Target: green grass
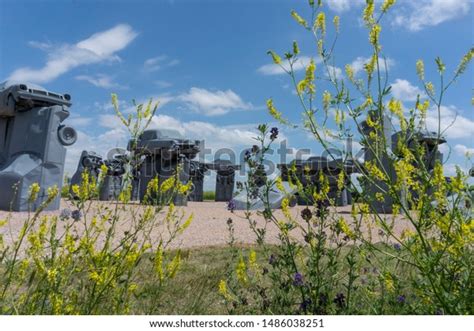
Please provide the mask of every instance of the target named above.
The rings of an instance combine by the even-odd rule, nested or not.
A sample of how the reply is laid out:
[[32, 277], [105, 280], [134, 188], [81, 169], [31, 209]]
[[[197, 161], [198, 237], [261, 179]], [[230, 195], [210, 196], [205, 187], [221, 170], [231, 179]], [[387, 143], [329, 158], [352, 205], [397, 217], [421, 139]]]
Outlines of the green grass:
[[214, 201], [215, 199], [215, 192], [213, 191], [205, 191], [203, 194], [203, 199], [206, 200], [210, 200]]
[[[130, 312], [140, 314], [227, 314], [223, 299], [218, 292], [218, 284], [221, 279], [225, 278], [225, 272], [231, 259], [231, 249], [223, 247], [193, 249], [182, 252], [183, 262], [175, 278], [169, 281], [164, 290], [159, 302], [150, 302], [146, 295], [146, 291], [153, 291], [152, 287], [145, 290], [145, 295], [135, 302], [135, 307]], [[141, 275], [146, 278], [149, 273], [153, 272], [151, 263], [148, 259], [141, 267]]]

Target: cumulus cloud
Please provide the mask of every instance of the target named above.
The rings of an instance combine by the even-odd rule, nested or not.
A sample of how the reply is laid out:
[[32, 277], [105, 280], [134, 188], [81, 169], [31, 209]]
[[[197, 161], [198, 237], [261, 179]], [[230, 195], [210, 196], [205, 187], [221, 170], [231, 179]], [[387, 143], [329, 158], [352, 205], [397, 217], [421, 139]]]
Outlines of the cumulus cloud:
[[[278, 75], [285, 74], [285, 70], [287, 71], [291, 70], [287, 61], [282, 61], [281, 66], [273, 63], [264, 65], [258, 68], [256, 71], [264, 75]], [[310, 64], [311, 58], [306, 56], [300, 56], [293, 65], [293, 69], [295, 72], [303, 70]], [[318, 58], [314, 59], [315, 63], [321, 63], [321, 59]]]
[[222, 90], [212, 91], [201, 88], [193, 87], [187, 92], [177, 97], [177, 100], [185, 103], [193, 110], [206, 116], [213, 116], [222, 115], [235, 110], [248, 110], [253, 108], [252, 104], [244, 102], [241, 97], [231, 90], [221, 91]]
[[[119, 61], [120, 59], [115, 53], [125, 48], [136, 38], [137, 34], [128, 24], [119, 24], [111, 29], [93, 34], [92, 36], [75, 44], [66, 44], [59, 46], [42, 48], [47, 52], [48, 58], [45, 64], [42, 68], [36, 69], [28, 67], [23, 67], [16, 70], [10, 75], [9, 80], [24, 81], [36, 83], [45, 83], [53, 80], [65, 73], [79, 66], [107, 61]], [[46, 46], [38, 44], [35, 46]]]
[[67, 147], [67, 151], [65, 163], [65, 172], [68, 176], [72, 176], [76, 170], [82, 151], [86, 150], [89, 151], [93, 151], [105, 158], [110, 150], [117, 147], [126, 148], [128, 140], [128, 133], [122, 127], [118, 127], [106, 131], [98, 135], [93, 135], [83, 130], [76, 130], [78, 135], [76, 143], [71, 146]]
[[113, 77], [110, 76], [105, 74], [99, 74], [95, 75], [79, 75], [75, 77], [78, 80], [84, 81], [88, 82], [94, 86], [108, 89], [113, 88], [124, 88], [124, 87], [118, 84], [113, 81]]
[[417, 101], [417, 96], [424, 97], [425, 93], [418, 87], [413, 85], [408, 81], [403, 79], [396, 79], [391, 85], [391, 91], [393, 96], [397, 99], [403, 101]]
[[399, 10], [394, 19], [393, 23], [394, 25], [403, 27], [411, 31], [418, 31], [431, 26], [435, 26], [447, 21], [449, 21], [463, 16], [469, 13], [472, 0], [420, 0], [407, 2], [407, 6]]
[[438, 110], [434, 108], [428, 109], [426, 121], [426, 126], [428, 130], [438, 132], [438, 122], [440, 123], [441, 131], [448, 139], [470, 138], [474, 137], [474, 120], [460, 115], [460, 111], [456, 107], [451, 105], [452, 106], [441, 106], [439, 117], [438, 114]]
[[456, 144], [454, 147], [454, 151], [460, 156], [463, 157], [467, 156], [472, 157], [474, 157], [474, 148], [470, 148], [464, 145], [460, 144]]

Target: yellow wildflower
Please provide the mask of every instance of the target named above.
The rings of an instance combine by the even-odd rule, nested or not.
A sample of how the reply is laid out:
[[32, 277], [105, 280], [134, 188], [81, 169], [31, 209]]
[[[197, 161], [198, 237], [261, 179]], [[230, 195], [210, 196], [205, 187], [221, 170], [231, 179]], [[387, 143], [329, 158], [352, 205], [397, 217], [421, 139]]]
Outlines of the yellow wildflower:
[[37, 198], [38, 194], [40, 190], [40, 187], [38, 183], [34, 183], [30, 186], [29, 191], [29, 199], [27, 199], [31, 202], [34, 202]]
[[389, 9], [391, 7], [395, 4], [396, 0], [385, 0], [382, 5], [381, 8], [382, 12], [386, 13]]
[[374, 1], [372, 0], [367, 0], [367, 4], [363, 12], [363, 19], [367, 26], [373, 23], [374, 19], [373, 20], [374, 6]]
[[181, 255], [179, 251], [178, 252], [175, 256], [171, 262], [167, 267], [168, 275], [169, 278], [174, 278], [181, 264]]
[[324, 12], [320, 12], [317, 16], [315, 21], [314, 26], [316, 30], [320, 30], [323, 35], [325, 34], [326, 28], [325, 16]]
[[274, 64], [281, 64], [281, 57], [275, 53], [275, 52], [270, 50], [266, 53], [270, 54], [273, 60]]
[[420, 58], [416, 63], [416, 70], [418, 75], [421, 80], [424, 80], [425, 76], [424, 75], [424, 63]]
[[377, 47], [379, 39], [379, 35], [381, 31], [381, 26], [377, 24], [374, 24], [369, 34], [369, 40], [372, 45], [376, 47]]
[[308, 27], [307, 23], [296, 11], [292, 10], [291, 12], [291, 16], [295, 19], [296, 22], [306, 28]]
[[352, 66], [348, 64], [346, 64], [345, 67], [345, 72], [350, 81], [354, 81], [354, 72]]
[[350, 228], [343, 217], [340, 217], [337, 224], [337, 228], [342, 232], [348, 237], [351, 239], [355, 239], [355, 235], [353, 231]]
[[334, 16], [333, 21], [334, 27], [335, 25], [336, 32], [339, 32], [340, 22], [340, 20], [339, 16]]
[[323, 93], [323, 109], [326, 110], [329, 108], [332, 97], [330, 92], [326, 90]]
[[435, 95], [434, 84], [433, 86], [432, 82], [427, 82], [425, 85], [425, 87], [429, 95], [432, 97]]
[[179, 227], [178, 232], [181, 233], [190, 225], [193, 219], [193, 214], [191, 214], [183, 224]]
[[247, 268], [244, 260], [242, 256], [243, 255], [241, 255], [238, 263], [236, 269], [236, 273], [238, 281], [242, 284], [246, 284], [248, 280], [247, 273]]
[[218, 289], [220, 294], [227, 300], [232, 300], [232, 298], [229, 292], [228, 291], [227, 286], [225, 280], [220, 280], [219, 285], [219, 289]]

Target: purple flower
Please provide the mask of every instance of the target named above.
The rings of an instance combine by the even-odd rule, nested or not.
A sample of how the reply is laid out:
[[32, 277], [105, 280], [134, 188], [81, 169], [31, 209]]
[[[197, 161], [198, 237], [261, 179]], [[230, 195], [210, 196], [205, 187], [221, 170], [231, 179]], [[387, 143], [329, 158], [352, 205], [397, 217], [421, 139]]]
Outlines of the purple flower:
[[345, 304], [345, 297], [343, 293], [338, 293], [333, 301], [339, 308], [343, 308]]
[[399, 243], [395, 243], [393, 246], [395, 250], [400, 251], [401, 249], [401, 245]]
[[235, 202], [232, 198], [228, 203], [227, 208], [227, 209], [232, 212], [235, 210], [236, 204], [235, 206]]
[[79, 221], [81, 219], [82, 215], [81, 211], [79, 210], [74, 210], [73, 212], [72, 210], [71, 216], [74, 220], [75, 221]]
[[303, 280], [303, 276], [299, 273], [298, 272], [294, 274], [293, 285], [298, 286], [303, 286], [304, 282]]
[[271, 140], [275, 140], [278, 136], [279, 131], [277, 127], [273, 127], [270, 131], [271, 134], [270, 137]]
[[60, 220], [64, 221], [70, 218], [71, 218], [72, 214], [71, 210], [67, 208], [62, 210], [61, 211], [61, 212], [59, 216]]
[[405, 295], [399, 295], [397, 298], [397, 302], [401, 304], [405, 303], [406, 299]]
[[246, 150], [245, 153], [245, 157], [244, 155], [245, 160], [249, 160], [251, 156], [251, 152], [250, 150]]
[[310, 299], [304, 299], [304, 301], [300, 304], [300, 308], [301, 310], [306, 311], [309, 307], [311, 304], [312, 303]]
[[277, 260], [275, 256], [276, 255], [271, 254], [269, 258], [269, 264], [272, 265], [276, 264]]
[[306, 208], [301, 211], [301, 216], [305, 221], [309, 221], [312, 217], [312, 213], [310, 209], [306, 207]]

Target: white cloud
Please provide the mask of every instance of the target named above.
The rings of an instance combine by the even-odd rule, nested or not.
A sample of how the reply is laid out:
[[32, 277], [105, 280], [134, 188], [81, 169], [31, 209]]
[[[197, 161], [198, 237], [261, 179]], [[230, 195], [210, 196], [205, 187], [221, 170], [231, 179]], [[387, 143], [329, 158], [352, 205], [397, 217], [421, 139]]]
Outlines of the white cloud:
[[80, 75], [75, 77], [77, 80], [86, 81], [95, 86], [108, 89], [113, 88], [124, 88], [124, 87], [118, 84], [113, 81], [113, 77], [110, 76], [105, 74], [98, 74], [94, 76], [84, 75]]
[[222, 90], [210, 91], [202, 88], [192, 87], [188, 92], [183, 94], [178, 97], [179, 100], [185, 103], [193, 110], [206, 116], [211, 116], [222, 115], [234, 110], [248, 110], [254, 108], [251, 104], [243, 101], [240, 96], [235, 93], [231, 90], [221, 91]]
[[96, 152], [104, 158], [107, 156], [107, 152], [114, 148], [119, 147], [126, 148], [128, 140], [128, 136], [126, 131], [120, 127], [106, 131], [98, 136], [91, 135], [81, 130], [77, 130], [78, 138], [74, 145], [67, 147], [67, 151], [65, 165], [65, 172], [68, 176], [72, 176], [76, 171], [80, 156], [83, 150]]
[[428, 109], [426, 121], [426, 126], [428, 130], [438, 132], [438, 123], [440, 121], [441, 131], [448, 139], [473, 138], [474, 136], [474, 120], [463, 116], [459, 114], [459, 110], [454, 106], [441, 106], [440, 111], [440, 116], [438, 116], [438, 110], [434, 108]]
[[325, 74], [328, 78], [330, 74], [331, 79], [335, 79], [339, 80], [343, 78], [342, 72], [341, 68], [334, 66], [328, 65], [328, 68], [329, 74], [326, 70]]
[[[290, 69], [289, 65], [287, 61], [283, 60], [281, 66], [273, 63], [264, 65], [258, 68], [257, 71], [262, 74], [267, 75], [278, 75], [285, 74], [285, 70], [289, 71]], [[309, 64], [312, 58], [305, 56], [300, 56], [293, 65], [293, 70], [296, 72], [305, 69]], [[314, 59], [315, 63], [321, 63], [321, 60], [318, 58]]]
[[399, 100], [404, 101], [417, 101], [417, 96], [424, 97], [425, 93], [418, 87], [413, 85], [408, 81], [403, 79], [396, 79], [394, 83], [391, 84], [391, 91], [394, 97]]
[[30, 41], [29, 40], [28, 44], [30, 47], [37, 48], [41, 50], [46, 51], [52, 48], [53, 47], [52, 43], [48, 42]]
[[74, 116], [70, 116], [72, 117], [67, 118], [65, 122], [65, 124], [69, 125], [76, 128], [78, 127], [82, 127], [90, 125], [92, 121], [92, 118], [88, 117]]
[[448, 163], [443, 165], [444, 175], [447, 176], [456, 176], [457, 172], [457, 168], [458, 168], [465, 174], [469, 173], [468, 172], [468, 169], [465, 167], [458, 164], [452, 163]]
[[[359, 56], [349, 65], [352, 67], [354, 74], [355, 75], [364, 70], [364, 66], [372, 59], [369, 57], [365, 57]], [[395, 65], [395, 61], [394, 60], [390, 58], [386, 58], [385, 60], [383, 59], [379, 59], [379, 64], [381, 72], [384, 72], [386, 69], [389, 70]]]
[[465, 156], [474, 157], [474, 148], [470, 148], [464, 145], [460, 144], [456, 144], [454, 147], [454, 151], [460, 156], [465, 157]]
[[471, 0], [418, 0], [408, 2], [408, 6], [400, 9], [400, 11], [395, 16], [393, 24], [399, 26], [401, 26], [411, 31], [418, 31], [431, 26], [435, 26], [447, 21], [452, 20], [465, 15], [469, 13]]
[[161, 55], [156, 57], [150, 58], [144, 61], [143, 69], [147, 72], [152, 72], [157, 71], [163, 68], [164, 67], [169, 67], [174, 66], [180, 63], [180, 61], [176, 59], [171, 59], [166, 55]]
[[[150, 127], [158, 129], [163, 128], [175, 130], [187, 138], [205, 141], [205, 146], [212, 148], [224, 148], [247, 147], [255, 144], [256, 130], [254, 124], [233, 126], [235, 125], [219, 126], [212, 123], [200, 121], [181, 121], [171, 116], [159, 114], [155, 116]], [[284, 138], [282, 134], [280, 134], [280, 139]]]
[[120, 24], [110, 29], [97, 33], [88, 38], [73, 45], [67, 44], [56, 47], [52, 47], [46, 48], [48, 55], [48, 59], [44, 67], [37, 69], [26, 67], [19, 68], [12, 73], [9, 78], [11, 80], [41, 83], [52, 81], [61, 75], [79, 66], [107, 61], [116, 61], [121, 59], [115, 53], [127, 47], [135, 38], [137, 34], [128, 24]]
[[337, 12], [342, 12], [350, 10], [353, 7], [359, 6], [363, 4], [364, 4], [364, 0], [328, 0], [324, 2], [327, 3], [330, 9]]

